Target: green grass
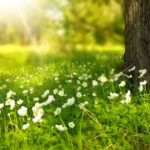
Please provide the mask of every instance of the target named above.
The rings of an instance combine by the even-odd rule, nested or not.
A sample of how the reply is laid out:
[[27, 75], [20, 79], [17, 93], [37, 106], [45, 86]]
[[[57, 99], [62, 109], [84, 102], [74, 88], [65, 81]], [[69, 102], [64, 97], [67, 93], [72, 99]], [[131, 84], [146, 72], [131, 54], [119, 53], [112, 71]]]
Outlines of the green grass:
[[[33, 51], [26, 51], [27, 48], [21, 48], [25, 51], [14, 50], [12, 52], [8, 51], [0, 51], [1, 56], [0, 63], [1, 68], [0, 71], [0, 103], [6, 102], [7, 92], [11, 90], [17, 94], [10, 97], [16, 102], [20, 99], [24, 100], [23, 104], [20, 105], [16, 104], [13, 110], [10, 110], [10, 106], [5, 106], [1, 109], [0, 120], [0, 149], [5, 150], [40, 150], [101, 150], [105, 149], [126, 150], [146, 150], [150, 149], [150, 95], [145, 90], [141, 94], [138, 89], [138, 85], [131, 84], [124, 75], [120, 76], [118, 80], [112, 82], [108, 81], [122, 70], [123, 60], [123, 50], [102, 50], [84, 51], [64, 52], [53, 54], [40, 55]], [[33, 101], [34, 97], [39, 97], [39, 103], [46, 102], [48, 95], [52, 95], [56, 98], [52, 103], [42, 107], [44, 111], [44, 115], [42, 116], [43, 122], [33, 123], [33, 113], [32, 108], [37, 102]], [[59, 106], [61, 108], [63, 104], [67, 102], [68, 99], [73, 97], [76, 99], [74, 104], [61, 109], [62, 110], [60, 114], [55, 117], [54, 112]], [[127, 104], [120, 103], [124, 99], [126, 92], [132, 88], [131, 102]], [[18, 110], [23, 106], [28, 107], [28, 115], [23, 117], [18, 115]], [[65, 95], [61, 96], [53, 93], [53, 89], [64, 90]], [[60, 131], [55, 127], [56, 124], [66, 126], [68, 130]], [[98, 78], [102, 75], [106, 76], [108, 80], [102, 85]], [[113, 99], [109, 99], [110, 92], [115, 92], [119, 94], [119, 96]], [[79, 104], [83, 103], [87, 100], [88, 104], [82, 109], [79, 108]], [[80, 92], [82, 93], [82, 97], [79, 98], [75, 95], [81, 86]], [[69, 128], [68, 123], [72, 121], [76, 124], [74, 128]], [[120, 81], [126, 81], [125, 87], [119, 87]], [[23, 125], [27, 123], [31, 125], [25, 130], [22, 129]], [[49, 94], [45, 97], [40, 96], [47, 90], [49, 90]], [[92, 84], [93, 80], [97, 80], [98, 84], [95, 88]], [[83, 87], [83, 82], [87, 82], [87, 87]], [[21, 93], [25, 90], [28, 90], [27, 94]], [[112, 69], [115, 69], [114, 73], [110, 73]], [[29, 90], [33, 87], [33, 92]], [[96, 95], [92, 96], [94, 92]]]

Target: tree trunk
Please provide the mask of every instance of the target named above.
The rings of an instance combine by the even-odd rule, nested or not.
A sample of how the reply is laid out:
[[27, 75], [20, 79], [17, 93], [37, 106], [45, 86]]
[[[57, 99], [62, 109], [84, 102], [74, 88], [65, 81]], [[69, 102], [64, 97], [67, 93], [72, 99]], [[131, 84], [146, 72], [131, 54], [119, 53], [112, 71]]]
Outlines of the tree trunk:
[[131, 68], [134, 66], [136, 66], [136, 70], [133, 72], [133, 76], [136, 82], [137, 80], [138, 82], [139, 70], [140, 69], [147, 69], [147, 73], [145, 77], [145, 79], [149, 80], [150, 72], [150, 0], [125, 0], [125, 34], [126, 32], [125, 39], [125, 45], [126, 47], [124, 57], [124, 68]]

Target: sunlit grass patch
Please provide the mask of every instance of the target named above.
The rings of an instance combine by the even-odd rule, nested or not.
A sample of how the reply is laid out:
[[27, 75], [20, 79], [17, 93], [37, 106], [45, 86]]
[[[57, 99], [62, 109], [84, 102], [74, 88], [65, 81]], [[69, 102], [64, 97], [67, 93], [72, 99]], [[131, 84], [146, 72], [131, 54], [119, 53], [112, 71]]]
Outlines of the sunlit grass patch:
[[[149, 95], [145, 89], [146, 81], [136, 85], [131, 84], [128, 80], [128, 76], [119, 72], [122, 70], [123, 60], [122, 61], [123, 53], [124, 52], [116, 50], [95, 50], [91, 51], [82, 51], [62, 52], [59, 54], [48, 54], [38, 58], [36, 53], [27, 53], [26, 61], [9, 70], [6, 65], [4, 68], [4, 72], [0, 74], [0, 108], [1, 112], [0, 117], [0, 138], [1, 144], [0, 149], [65, 149], [85, 149], [89, 150], [94, 149], [147, 149], [149, 148], [149, 128], [150, 112]], [[141, 85], [142, 89], [138, 89]], [[11, 57], [13, 58], [14, 53]]]

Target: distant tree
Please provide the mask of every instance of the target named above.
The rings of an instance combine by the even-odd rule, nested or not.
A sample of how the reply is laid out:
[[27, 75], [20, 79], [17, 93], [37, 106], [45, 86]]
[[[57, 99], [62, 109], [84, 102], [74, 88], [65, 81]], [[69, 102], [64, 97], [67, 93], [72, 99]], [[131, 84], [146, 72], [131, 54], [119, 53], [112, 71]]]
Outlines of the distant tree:
[[125, 8], [125, 34], [126, 32], [125, 39], [125, 46], [126, 46], [124, 58], [124, 67], [127, 68], [131, 68], [132, 66], [136, 66], [137, 69], [135, 70], [133, 74], [135, 81], [138, 81], [139, 71], [139, 69], [147, 69], [148, 72], [145, 78], [145, 79], [149, 80], [150, 70], [150, 0], [125, 0], [125, 4], [124, 2]]

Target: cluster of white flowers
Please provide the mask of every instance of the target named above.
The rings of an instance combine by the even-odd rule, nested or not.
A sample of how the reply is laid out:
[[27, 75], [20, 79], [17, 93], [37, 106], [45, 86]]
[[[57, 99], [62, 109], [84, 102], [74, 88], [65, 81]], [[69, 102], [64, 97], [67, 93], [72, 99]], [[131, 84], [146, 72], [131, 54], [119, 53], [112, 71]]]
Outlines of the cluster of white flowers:
[[13, 110], [15, 106], [15, 100], [11, 99], [15, 94], [16, 96], [16, 93], [12, 91], [9, 91], [7, 94], [5, 104], [6, 106], [10, 106], [10, 110]]
[[49, 95], [46, 101], [40, 104], [43, 106], [45, 106], [53, 102], [54, 100], [55, 102], [55, 99], [53, 95]]
[[110, 92], [110, 96], [108, 96], [109, 99], [113, 99], [119, 96], [117, 93], [114, 93]]
[[34, 91], [33, 87], [30, 87], [29, 90], [32, 95]]
[[131, 72], [135, 70], [136, 68], [134, 65], [132, 68], [127, 71], [130, 72]]
[[127, 104], [131, 102], [131, 95], [130, 97], [131, 94], [130, 89], [126, 94], [126, 99], [121, 101], [123, 103], [127, 103]]
[[67, 130], [67, 127], [66, 127], [62, 125], [55, 125], [55, 126], [59, 131], [63, 131]]
[[18, 105], [21, 105], [24, 101], [21, 99], [20, 98], [17, 102]]
[[[60, 131], [64, 131], [68, 129], [66, 126], [56, 124], [55, 127]], [[68, 125], [70, 128], [74, 128], [75, 127], [75, 123], [72, 121], [68, 123]]]
[[139, 72], [140, 74], [138, 78], [142, 78], [147, 72], [147, 69], [143, 69], [139, 70]]
[[143, 90], [143, 85], [144, 87], [147, 83], [147, 81], [145, 79], [144, 81], [139, 83], [140, 85], [139, 89], [141, 93]]
[[7, 94], [6, 99], [10, 99], [12, 96], [16, 95], [16, 93], [10, 90], [11, 91], [7, 92]]
[[44, 116], [44, 111], [41, 104], [40, 103], [36, 103], [35, 106], [32, 107], [32, 109], [34, 117], [32, 120], [34, 123], [40, 122], [44, 121], [42, 119], [43, 114]]
[[49, 94], [49, 90], [47, 90], [40, 96], [44, 98]]
[[28, 108], [24, 106], [23, 106], [18, 110], [18, 114], [21, 116], [27, 116], [27, 110]]
[[83, 102], [85, 103], [80, 103], [79, 106], [80, 109], [84, 109], [86, 107], [84, 106], [88, 104], [88, 101]]
[[[34, 88], [29, 86], [33, 85], [31, 83], [31, 79], [33, 79], [35, 74], [40, 76], [37, 72], [33, 75], [27, 74], [26, 73], [27, 79], [23, 77], [19, 76], [18, 75], [14, 81], [15, 82], [16, 82], [20, 80], [20, 84], [19, 85], [22, 95], [25, 98], [21, 99], [20, 99], [15, 102], [16, 93], [10, 90], [6, 95], [6, 99], [5, 103], [0, 103], [0, 112], [3, 111], [4, 105], [9, 106], [10, 106], [10, 109], [17, 112], [17, 116], [21, 117], [25, 117], [24, 122], [25, 120], [27, 121], [22, 123], [22, 129], [24, 130], [28, 129], [31, 123], [40, 123], [43, 121], [43, 117], [46, 112], [46, 110], [44, 113], [44, 107], [50, 104], [55, 101], [56, 101], [57, 97], [59, 102], [60, 101], [66, 99], [62, 106], [56, 106], [55, 111], [54, 109], [53, 115], [56, 116], [60, 115], [63, 110], [64, 112], [66, 107], [72, 106], [73, 107], [76, 101], [76, 100], [81, 101], [79, 105], [79, 109], [86, 110], [85, 106], [90, 102], [84, 100], [88, 94], [91, 96], [97, 106], [100, 102], [99, 91], [95, 88], [99, 85], [103, 86], [102, 87], [102, 88], [110, 84], [108, 83], [117, 81], [118, 89], [113, 89], [113, 91], [115, 90], [119, 93], [111, 92], [110, 93], [108, 97], [110, 99], [114, 99], [118, 97], [122, 97], [122, 99], [121, 103], [127, 103], [125, 104], [131, 103], [131, 92], [124, 93], [124, 88], [126, 85], [125, 77], [130, 78], [132, 78], [132, 73], [128, 75], [127, 75], [122, 72], [118, 73], [119, 74], [114, 74], [114, 69], [111, 70], [110, 74], [112, 75], [111, 79], [107, 78], [103, 73], [100, 77], [98, 73], [94, 73], [94, 77], [90, 74], [84, 72], [88, 72], [89, 68], [88, 70], [85, 65], [80, 65], [79, 68], [82, 68], [81, 73], [77, 74], [76, 72], [70, 73], [67, 75], [65, 75], [67, 78], [64, 83], [70, 86], [71, 86], [75, 83], [77, 84], [76, 85], [72, 87], [75, 89], [74, 93], [74, 97], [70, 96], [70, 97], [66, 95], [70, 95], [69, 91], [67, 94], [67, 88], [65, 88], [63, 84], [60, 84], [60, 81], [62, 81], [58, 79], [62, 77], [58, 73], [54, 73], [55, 69], [51, 70], [54, 74], [53, 75], [56, 84], [59, 84], [51, 91], [48, 89], [43, 92], [39, 97], [39, 95], [35, 95]], [[70, 121], [66, 126], [61, 124], [56, 124], [55, 127], [60, 131], [64, 131], [70, 128], [74, 128], [76, 124], [72, 121]], [[139, 89], [141, 93], [147, 83], [145, 79], [144, 81], [139, 83]], [[138, 71], [140, 72], [139, 78], [141, 78], [146, 74], [147, 70], [146, 69], [142, 69]], [[29, 100], [30, 102], [30, 96], [32, 95], [31, 101], [29, 107], [25, 106], [26, 102], [26, 98], [28, 103]], [[38, 72], [46, 71], [49, 69], [40, 67]], [[132, 68], [128, 70], [128, 74], [136, 69], [134, 65]], [[29, 110], [31, 106], [32, 108], [33, 116], [28, 116], [31, 114]], [[45, 79], [50, 79], [51, 77], [46, 75]], [[2, 89], [6, 87], [6, 85], [2, 85], [0, 89]], [[41, 86], [42, 85], [41, 80], [37, 85]], [[123, 76], [123, 81], [118, 79]], [[6, 82], [12, 82], [8, 78]], [[8, 115], [9, 117], [10, 115], [14, 113], [9, 112]], [[123, 92], [118, 92], [123, 88]], [[16, 110], [15, 108], [14, 110], [15, 106], [16, 104]], [[89, 89], [91, 90], [89, 93]], [[23, 104], [24, 106], [20, 106]]]
[[70, 106], [74, 104], [75, 102], [75, 98], [73, 97], [71, 98], [69, 98], [67, 102], [62, 105], [62, 108], [67, 108], [65, 107]]

